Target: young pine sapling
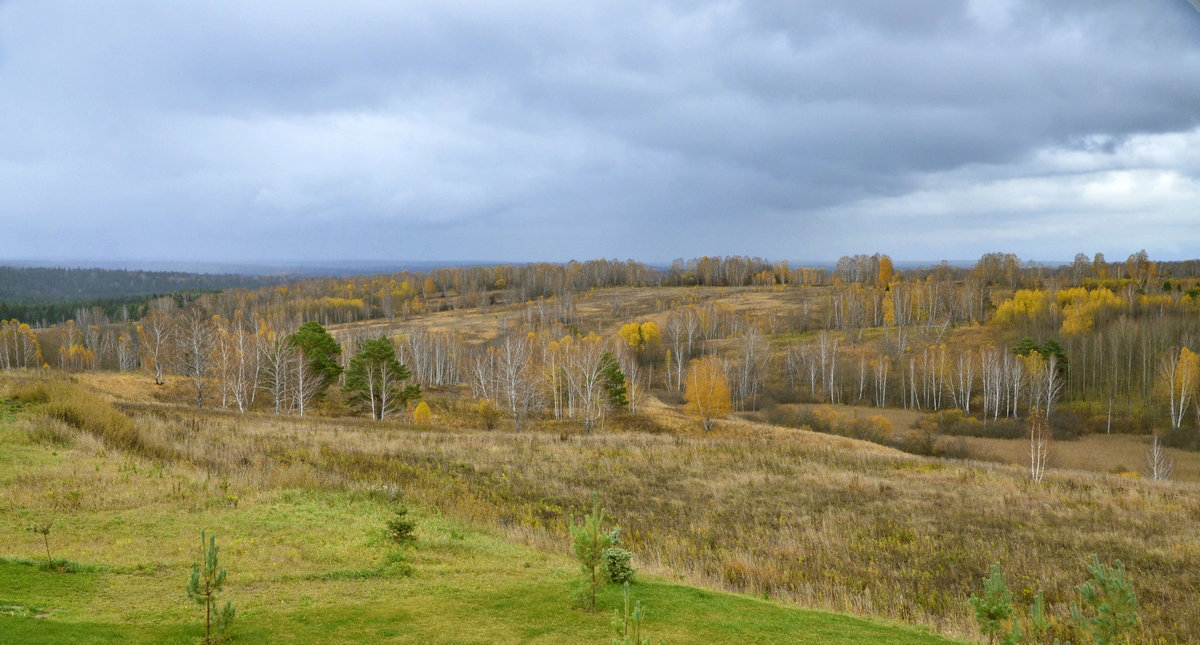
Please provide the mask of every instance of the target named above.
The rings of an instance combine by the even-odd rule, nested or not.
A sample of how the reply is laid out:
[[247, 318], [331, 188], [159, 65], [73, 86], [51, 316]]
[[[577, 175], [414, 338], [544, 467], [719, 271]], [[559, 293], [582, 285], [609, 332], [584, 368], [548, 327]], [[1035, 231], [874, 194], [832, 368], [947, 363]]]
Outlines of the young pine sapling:
[[218, 638], [223, 636], [234, 618], [235, 610], [229, 600], [220, 610], [215, 610], [219, 594], [223, 589], [228, 571], [219, 568], [218, 554], [219, 549], [215, 543], [215, 536], [208, 538], [207, 543], [205, 534], [202, 530], [201, 539], [201, 563], [195, 563], [186, 589], [189, 598], [205, 609], [205, 645], [209, 645], [215, 641], [213, 633], [214, 627]]
[[572, 534], [574, 552], [580, 564], [584, 579], [580, 600], [584, 608], [590, 611], [596, 607], [596, 593], [603, 582], [598, 572], [603, 562], [605, 553], [612, 545], [612, 535], [602, 529], [604, 513], [599, 504], [598, 495], [594, 493], [592, 515], [583, 518], [580, 526], [573, 523], [570, 529]]

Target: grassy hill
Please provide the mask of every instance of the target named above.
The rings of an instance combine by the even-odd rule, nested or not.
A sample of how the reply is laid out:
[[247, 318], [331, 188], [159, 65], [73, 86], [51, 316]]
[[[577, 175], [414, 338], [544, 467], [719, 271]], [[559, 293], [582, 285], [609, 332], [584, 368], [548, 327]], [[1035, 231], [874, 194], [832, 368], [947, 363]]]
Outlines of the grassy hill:
[[[76, 392], [74, 426], [0, 400], [0, 568], [0, 633], [5, 643], [195, 643], [202, 633], [200, 610], [189, 602], [183, 590], [203, 528], [216, 534], [229, 579], [227, 595], [238, 608], [233, 642], [305, 643], [418, 642], [424, 643], [609, 642], [611, 613], [622, 601], [615, 587], [604, 593], [597, 613], [574, 609], [569, 601], [577, 572], [562, 535], [559, 548], [540, 550], [517, 544], [483, 525], [445, 516], [433, 505], [417, 505], [417, 543], [409, 549], [388, 544], [383, 527], [398, 501], [399, 489], [387, 486], [288, 486], [282, 472], [277, 485], [251, 485], [244, 470], [222, 470], [203, 460], [147, 459], [142, 451], [122, 451], [111, 445], [120, 416], [90, 394]], [[923, 643], [952, 642], [914, 627], [834, 613], [804, 610], [780, 602], [680, 585], [656, 575], [640, 575], [632, 594], [647, 606], [646, 633], [668, 642]], [[46, 567], [42, 538], [24, 527], [50, 522], [51, 557], [69, 561], [69, 573]]]

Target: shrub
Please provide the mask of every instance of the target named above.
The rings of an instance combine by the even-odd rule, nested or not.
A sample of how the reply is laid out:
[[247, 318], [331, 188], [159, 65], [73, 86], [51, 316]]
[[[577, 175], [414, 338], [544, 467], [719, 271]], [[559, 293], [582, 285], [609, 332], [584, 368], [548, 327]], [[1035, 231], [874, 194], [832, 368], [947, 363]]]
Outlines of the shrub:
[[1163, 445], [1169, 447], [1192, 451], [1200, 451], [1200, 431], [1195, 428], [1180, 427], [1166, 429], [1160, 433], [1160, 440]]
[[608, 581], [614, 584], [625, 584], [632, 581], [635, 570], [630, 563], [632, 553], [622, 548], [611, 548], [605, 551], [603, 565]]
[[608, 581], [614, 584], [625, 584], [632, 581], [635, 570], [630, 563], [632, 554], [623, 548], [623, 544], [620, 537], [621, 527], [615, 527], [609, 534], [612, 546], [605, 551], [603, 567]]
[[476, 406], [476, 411], [481, 423], [486, 430], [493, 430], [496, 426], [500, 418], [501, 414], [500, 410], [488, 399], [480, 399]]
[[984, 423], [973, 417], [966, 415], [958, 408], [928, 414], [917, 421], [913, 427], [938, 434], [952, 436], [971, 436], [1008, 439], [1025, 437], [1026, 432], [1025, 426], [1019, 419], [1001, 419]]
[[412, 519], [408, 517], [408, 509], [405, 505], [400, 505], [395, 509], [393, 517], [387, 521], [387, 535], [389, 540], [398, 545], [410, 545], [415, 542], [415, 533], [416, 523]]
[[422, 401], [417, 404], [413, 410], [413, 420], [416, 425], [429, 425], [431, 421], [432, 415], [429, 405], [424, 401]]
[[1077, 440], [1081, 435], [1088, 434], [1089, 430], [1085, 416], [1074, 410], [1063, 408], [1059, 408], [1054, 410], [1049, 419], [1053, 434], [1053, 438], [1057, 440]]

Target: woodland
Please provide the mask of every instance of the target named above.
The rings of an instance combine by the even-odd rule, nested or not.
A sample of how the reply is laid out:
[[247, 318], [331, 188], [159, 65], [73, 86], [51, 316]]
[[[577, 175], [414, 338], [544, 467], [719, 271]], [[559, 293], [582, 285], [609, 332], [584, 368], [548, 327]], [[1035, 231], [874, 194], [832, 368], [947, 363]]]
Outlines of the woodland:
[[[748, 257], [701, 257], [664, 267], [609, 260], [461, 268], [231, 286], [203, 278], [138, 279], [153, 293], [119, 312], [86, 299], [130, 296], [132, 290], [57, 290], [56, 297], [78, 300], [68, 319], [11, 317], [0, 326], [1, 397], [76, 429], [101, 446], [158, 464], [186, 465], [223, 484], [225, 497], [275, 490], [396, 490], [423, 515], [436, 514], [545, 553], [561, 553], [594, 494], [620, 524], [623, 544], [650, 576], [797, 605], [916, 624], [945, 638], [1015, 642], [1191, 642], [1200, 634], [1195, 558], [1200, 546], [1200, 261], [1154, 261], [1142, 250], [1120, 261], [1080, 254], [1068, 265], [1022, 262], [1015, 254], [988, 253], [971, 266], [935, 265], [901, 270], [884, 254], [845, 256], [830, 268], [807, 268]], [[1139, 611], [1118, 638], [1084, 617], [1083, 570], [1111, 582], [1118, 560], [1137, 586]], [[1002, 567], [1012, 585], [1011, 604], [1042, 609], [1002, 612]], [[59, 399], [92, 401], [88, 414]]]

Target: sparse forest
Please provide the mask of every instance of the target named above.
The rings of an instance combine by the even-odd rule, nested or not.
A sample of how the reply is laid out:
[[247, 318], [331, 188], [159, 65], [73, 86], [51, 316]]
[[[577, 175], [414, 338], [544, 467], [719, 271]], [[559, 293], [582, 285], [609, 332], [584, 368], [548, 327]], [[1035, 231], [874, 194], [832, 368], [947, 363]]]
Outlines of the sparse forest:
[[[967, 599], [1000, 560], [1024, 603], [1043, 602], [1042, 638], [1086, 639], [1071, 611], [1075, 580], [1091, 556], [1120, 561], [1141, 586], [1136, 642], [1187, 642], [1200, 632], [1193, 559], [1200, 537], [1200, 261], [1155, 262], [1143, 250], [1118, 261], [1080, 254], [1069, 264], [1048, 267], [996, 252], [969, 266], [897, 267], [886, 254], [847, 256], [827, 268], [802, 268], [752, 257], [700, 258], [658, 268], [635, 262], [600, 261], [465, 268], [233, 287], [176, 277], [145, 292], [170, 293], [115, 312], [103, 306], [77, 307], [68, 320], [11, 318], [0, 326], [0, 369], [8, 371], [10, 399], [40, 380], [66, 378], [109, 399], [130, 426], [121, 449], [163, 463], [187, 462], [247, 489], [403, 486], [409, 499], [468, 523], [480, 523], [526, 544], [554, 551], [597, 492], [621, 522], [624, 544], [646, 570], [678, 580], [818, 607], [918, 623], [948, 637], [979, 638]], [[99, 289], [53, 290], [54, 298], [127, 297], [137, 276], [123, 274]], [[589, 551], [591, 605], [601, 555]], [[84, 429], [105, 444], [115, 439], [110, 429]]]

